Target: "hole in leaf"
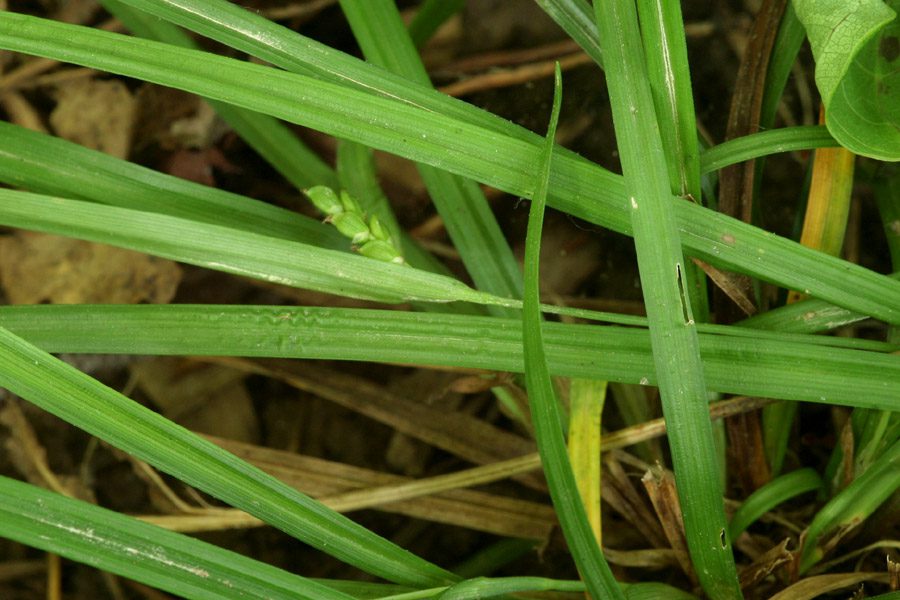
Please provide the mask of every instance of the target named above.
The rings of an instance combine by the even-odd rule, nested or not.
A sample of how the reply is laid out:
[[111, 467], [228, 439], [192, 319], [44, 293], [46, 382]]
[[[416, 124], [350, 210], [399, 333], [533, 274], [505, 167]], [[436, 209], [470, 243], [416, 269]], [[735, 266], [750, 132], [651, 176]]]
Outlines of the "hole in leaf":
[[685, 287], [681, 264], [676, 263], [676, 276], [678, 288], [680, 305], [681, 305], [683, 317], [683, 321], [685, 325], [692, 325], [694, 321], [691, 314], [690, 306]]

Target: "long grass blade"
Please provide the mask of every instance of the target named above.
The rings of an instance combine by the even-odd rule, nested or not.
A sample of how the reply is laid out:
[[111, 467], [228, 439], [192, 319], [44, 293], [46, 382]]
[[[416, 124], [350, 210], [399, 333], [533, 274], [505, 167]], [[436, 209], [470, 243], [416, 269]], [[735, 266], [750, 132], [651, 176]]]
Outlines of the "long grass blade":
[[[669, 176], [670, 192], [677, 197], [689, 199], [702, 204], [699, 145], [685, 35], [680, 2], [637, 2], [641, 34], [646, 58], [651, 93]], [[706, 275], [696, 262], [688, 261], [683, 265], [684, 284], [695, 320], [699, 322], [708, 322], [710, 317]], [[719, 448], [724, 452], [724, 444]]]
[[171, 532], [87, 503], [67, 498], [22, 482], [0, 476], [0, 536], [151, 585], [185, 598], [208, 598], [215, 597], [272, 599], [349, 600], [354, 598], [327, 586], [184, 535]]
[[680, 3], [642, 1], [637, 4], [652, 97], [661, 136], [662, 146], [668, 159], [667, 163], [672, 195], [700, 200], [699, 144], [691, 84], [684, 27]]
[[[5, 12], [0, 14], [0, 42], [4, 48], [45, 56], [146, 79], [234, 103], [452, 171], [518, 195], [531, 196], [534, 191], [530, 176], [539, 158], [540, 140], [510, 124], [501, 125], [481, 111], [464, 109], [451, 102], [453, 110], [472, 118], [468, 121], [411, 105], [411, 97], [445, 107], [440, 94], [405, 84], [410, 93], [389, 99], [268, 68], [155, 43]], [[683, 244], [693, 255], [723, 268], [745, 272], [892, 323], [900, 321], [900, 284], [860, 267], [825, 255], [684, 201], [674, 206]], [[560, 151], [555, 162], [549, 199], [555, 207], [592, 222], [629, 234], [631, 230], [621, 179], [569, 153]], [[490, 121], [492, 130], [477, 124]], [[171, 64], [181, 65], [178, 71], [171, 70]], [[202, 16], [204, 6], [195, 9]]]
[[555, 75], [555, 95], [537, 188], [531, 205], [526, 242], [525, 267], [525, 290], [523, 310], [523, 337], [526, 381], [533, 424], [539, 452], [553, 503], [565, 537], [588, 592], [594, 598], [625, 598], [601, 552], [587, 516], [568, 457], [564, 436], [561, 427], [562, 419], [548, 368], [541, 328], [539, 282], [539, 260], [543, 215], [549, 183], [554, 141], [561, 103], [561, 71], [557, 63]]
[[801, 494], [821, 489], [823, 485], [821, 478], [815, 470], [806, 468], [794, 471], [776, 478], [757, 490], [746, 499], [734, 514], [729, 524], [729, 537], [733, 541], [761, 516], [787, 500]]
[[700, 357], [698, 336], [686, 287], [684, 261], [671, 198], [668, 170], [648, 79], [635, 5], [628, 0], [595, 3], [595, 9], [618, 145], [629, 199], [643, 293], [648, 316], [654, 361], [672, 455], [688, 546], [700, 583], [712, 599], [742, 597], [727, 532], [716, 450], [706, 406], [708, 394]]
[[440, 114], [451, 115], [504, 135], [539, 141], [539, 137], [503, 119], [469, 104], [435, 92], [430, 86], [411, 86], [407, 79], [371, 65], [299, 34], [239, 5], [223, 0], [118, 0], [124, 3], [237, 49], [288, 71], [311, 76], [386, 98], [390, 98]]
[[709, 148], [701, 154], [701, 172], [707, 173], [751, 159], [777, 153], [811, 149], [835, 147], [839, 145], [824, 126], [797, 126], [763, 131], [730, 140]]
[[[866, 315], [848, 310], [818, 299], [808, 299], [803, 301], [773, 309], [740, 322], [739, 325], [749, 327], [774, 330], [785, 332], [812, 333], [827, 331], [862, 321], [866, 319]], [[900, 271], [887, 276], [896, 279], [900, 279]]]
[[439, 302], [464, 301], [499, 303], [500, 299], [474, 290], [452, 278], [349, 254], [219, 226], [162, 215], [4, 189], [0, 191], [0, 223], [8, 226], [25, 228], [124, 247], [179, 261], [269, 281], [346, 296], [394, 303], [412, 300]]
[[[50, 352], [242, 356], [373, 361], [426, 365], [442, 365], [517, 372], [523, 372], [521, 328], [517, 320], [483, 317], [314, 307], [195, 305], [97, 306], [38, 305], [0, 307], [0, 324]], [[700, 347], [709, 388], [725, 393], [888, 409], [895, 408], [900, 386], [900, 360], [893, 355], [800, 343], [797, 339], [819, 340], [820, 336], [772, 336], [761, 338], [700, 334]], [[656, 385], [648, 334], [642, 328], [546, 323], [542, 329], [552, 375]]]

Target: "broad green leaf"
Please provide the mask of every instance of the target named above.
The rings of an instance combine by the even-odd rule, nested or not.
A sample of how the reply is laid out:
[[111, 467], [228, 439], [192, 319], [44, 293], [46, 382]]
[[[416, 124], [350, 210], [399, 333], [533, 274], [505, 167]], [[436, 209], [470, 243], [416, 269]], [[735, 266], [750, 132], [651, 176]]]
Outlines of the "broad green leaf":
[[0, 476], [0, 536], [114, 573], [187, 598], [283, 599], [350, 600], [354, 598], [324, 585], [182, 534], [172, 532], [88, 503], [68, 498], [13, 479]]
[[883, 160], [900, 161], [900, 22], [895, 11], [900, 7], [900, 0], [794, 0], [794, 6], [798, 17], [805, 27], [816, 60], [815, 79], [826, 108], [826, 124], [832, 134], [842, 145], [855, 153]]

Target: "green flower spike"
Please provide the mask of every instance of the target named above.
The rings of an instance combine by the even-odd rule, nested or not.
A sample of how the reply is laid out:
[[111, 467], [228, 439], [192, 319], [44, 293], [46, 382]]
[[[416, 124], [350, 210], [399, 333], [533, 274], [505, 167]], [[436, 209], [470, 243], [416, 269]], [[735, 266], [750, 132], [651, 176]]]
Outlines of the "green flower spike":
[[393, 245], [392, 239], [386, 228], [382, 224], [376, 215], [372, 215], [369, 222], [369, 229], [373, 237], [378, 240], [384, 241]]
[[329, 217], [329, 219], [342, 234], [351, 239], [353, 244], [361, 244], [373, 239], [368, 226], [359, 213], [351, 212], [346, 212]]
[[366, 224], [363, 210], [357, 201], [345, 191], [341, 190], [339, 195], [333, 190], [325, 186], [314, 186], [304, 192], [316, 207], [327, 216], [325, 221], [331, 223], [345, 236], [351, 239], [354, 249], [364, 256], [385, 262], [407, 265], [387, 229], [374, 214]]
[[340, 198], [344, 208], [346, 212], [354, 213], [359, 215], [363, 215], [363, 211], [361, 207], [355, 199], [346, 191], [342, 190], [340, 193]]
[[344, 206], [333, 190], [325, 186], [320, 185], [308, 189], [304, 192], [318, 209], [322, 212], [331, 217], [338, 215], [344, 212]]
[[393, 245], [386, 241], [377, 239], [374, 239], [367, 242], [358, 248], [358, 252], [365, 256], [385, 262], [391, 262], [397, 264], [406, 264], [404, 259]]

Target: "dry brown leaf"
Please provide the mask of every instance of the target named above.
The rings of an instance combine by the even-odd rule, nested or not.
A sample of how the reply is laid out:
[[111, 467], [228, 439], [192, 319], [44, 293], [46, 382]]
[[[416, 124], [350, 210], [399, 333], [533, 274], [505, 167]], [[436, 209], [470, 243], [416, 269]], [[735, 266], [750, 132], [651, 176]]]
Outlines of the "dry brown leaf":
[[[465, 489], [457, 489], [429, 496], [395, 502], [377, 508], [382, 510], [406, 515], [435, 522], [457, 525], [498, 535], [532, 539], [546, 539], [556, 524], [555, 512], [548, 505]], [[326, 460], [220, 439], [211, 439], [218, 445], [303, 492], [317, 498], [333, 496], [350, 491], [411, 481], [404, 477]]]
[[755, 559], [753, 563], [742, 569], [740, 573], [740, 584], [742, 589], [746, 590], [751, 589], [770, 574], [777, 568], [790, 563], [793, 559], [793, 554], [787, 549], [791, 539], [786, 538], [782, 541]]
[[171, 261], [115, 247], [41, 233], [21, 231], [0, 239], [0, 283], [11, 304], [34, 304], [47, 302], [61, 304], [88, 303], [119, 303], [130, 304], [142, 302], [168, 303], [173, 297], [181, 278], [181, 268]]
[[866, 582], [887, 583], [889, 578], [887, 573], [876, 573], [854, 572], [852, 573], [839, 573], [809, 577], [801, 580], [771, 597], [770, 600], [809, 600], [822, 597], [829, 592], [840, 590]]
[[143, 84], [136, 93], [137, 114], [135, 130], [137, 144], [141, 147], [154, 143], [166, 150], [193, 149], [206, 149], [213, 145], [228, 129], [212, 108], [195, 95], [173, 89], [150, 84]]
[[725, 420], [729, 443], [728, 449], [731, 470], [742, 488], [747, 495], [766, 484], [771, 479], [771, 475], [766, 457], [762, 438], [761, 413], [757, 411], [736, 415]]
[[89, 79], [91, 80], [76, 80], [60, 85], [57, 90], [57, 105], [50, 116], [50, 123], [59, 136], [76, 143], [123, 159], [127, 158], [130, 151], [135, 115], [135, 102], [129, 90], [121, 81]]
[[138, 385], [156, 404], [165, 416], [188, 428], [212, 435], [248, 442], [258, 441], [259, 435], [259, 422], [251, 399], [243, 384], [244, 374], [234, 370], [181, 358], [161, 357], [134, 363], [131, 368]]
[[[619, 458], [626, 453], [609, 452], [604, 458], [603, 469], [603, 476], [601, 480], [601, 498], [605, 502], [628, 521], [653, 546], [657, 548], [665, 548], [667, 543], [658, 520], [654, 516], [644, 499], [637, 491], [631, 483], [631, 478], [619, 462]], [[601, 443], [606, 443], [609, 438], [605, 435]]]
[[9, 435], [4, 444], [8, 457], [28, 482], [67, 496], [95, 503], [94, 494], [77, 476], [58, 475], [51, 468], [47, 460], [47, 453], [30, 423], [21, 409], [18, 400], [8, 396], [0, 405], [0, 423], [8, 428]]
[[[281, 380], [295, 388], [311, 393], [380, 422], [406, 434], [477, 464], [484, 464], [517, 457], [534, 452], [536, 448], [533, 442], [462, 412], [434, 408], [422, 402], [394, 394], [383, 387], [367, 380], [333, 370], [288, 360], [265, 360], [255, 361], [226, 357], [203, 359]], [[529, 473], [515, 478], [521, 482], [541, 491], [547, 489], [542, 475]]]
[[[567, 217], [549, 213], [545, 221], [540, 252], [540, 259], [542, 267], [540, 274], [540, 285], [543, 294], [567, 295], [575, 293], [600, 268], [603, 251], [601, 243], [586, 232], [576, 228]], [[524, 255], [524, 242], [515, 248], [516, 256], [521, 260]]]
[[656, 466], [647, 471], [642, 480], [668, 540], [682, 569], [692, 582], [696, 584], [697, 578], [688, 550], [681, 509], [673, 474], [661, 467]]
[[451, 382], [448, 387], [449, 391], [455, 392], [461, 394], [474, 394], [488, 391], [492, 388], [499, 386], [504, 386], [511, 383], [513, 380], [512, 374], [501, 372], [493, 372], [459, 377]]
[[710, 278], [721, 292], [729, 298], [748, 316], [754, 315], [758, 311], [753, 298], [752, 289], [748, 276], [721, 270], [697, 258], [691, 258]]
[[662, 569], [678, 565], [674, 552], [670, 549], [659, 548], [632, 550], [615, 550], [604, 546], [603, 553], [608, 562], [615, 565], [625, 567], [652, 569]]
[[37, 559], [33, 560], [13, 560], [0, 562], [0, 582], [10, 582], [17, 581], [21, 582], [27, 578], [44, 572], [46, 568], [46, 563], [42, 560]]
[[890, 556], [886, 556], [886, 564], [889, 577], [889, 586], [891, 591], [895, 591], [900, 590], [900, 562], [895, 562]]
[[30, 103], [24, 95], [16, 91], [8, 91], [0, 95], [0, 103], [7, 114], [8, 120], [17, 125], [42, 133], [47, 133], [47, 129], [44, 125], [38, 110]]

